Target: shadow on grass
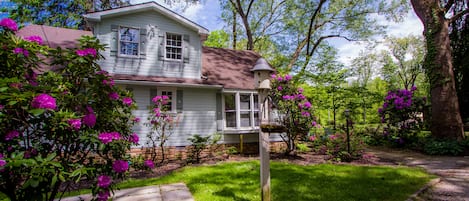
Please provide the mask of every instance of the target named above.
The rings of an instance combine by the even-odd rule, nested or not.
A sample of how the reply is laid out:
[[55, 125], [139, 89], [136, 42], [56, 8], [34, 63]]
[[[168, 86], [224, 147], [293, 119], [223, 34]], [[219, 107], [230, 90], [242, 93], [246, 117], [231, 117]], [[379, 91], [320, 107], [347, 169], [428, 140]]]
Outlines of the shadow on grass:
[[[420, 169], [403, 167], [387, 167], [365, 166], [337, 165], [324, 164], [320, 165], [304, 166], [285, 163], [271, 162], [272, 200], [293, 200], [297, 201], [306, 200], [325, 200], [329, 201], [360, 200], [387, 200], [391, 201], [405, 200], [432, 178]], [[227, 163], [211, 166], [187, 167], [164, 177], [144, 180], [145, 185], [150, 185], [180, 182], [185, 182], [197, 200], [238, 200], [236, 201], [260, 200], [259, 164], [256, 160], [249, 162], [243, 162]], [[128, 185], [134, 186], [142, 182], [132, 181]]]

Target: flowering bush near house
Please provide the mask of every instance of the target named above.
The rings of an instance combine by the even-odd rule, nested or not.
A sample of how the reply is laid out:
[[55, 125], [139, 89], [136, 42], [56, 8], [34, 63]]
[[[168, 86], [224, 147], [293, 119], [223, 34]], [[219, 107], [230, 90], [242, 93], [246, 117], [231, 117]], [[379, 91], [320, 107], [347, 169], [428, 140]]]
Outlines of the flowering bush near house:
[[311, 128], [316, 125], [313, 108], [311, 104], [303, 93], [303, 89], [297, 87], [297, 84], [292, 79], [292, 75], [277, 75], [273, 74], [271, 79], [272, 87], [269, 95], [272, 99], [274, 106], [279, 112], [279, 123], [285, 126], [285, 134], [281, 136], [287, 147], [286, 154], [295, 153], [297, 141], [306, 138]]
[[[93, 193], [97, 200], [107, 200], [115, 184], [115, 180], [124, 177], [129, 165], [127, 152], [132, 144], [137, 144], [138, 140], [131, 131], [133, 120], [131, 109], [136, 106], [131, 100], [132, 95], [113, 85], [113, 81], [95, 62], [103, 57], [98, 52], [104, 48], [97, 39], [86, 36], [80, 39], [78, 49], [53, 49], [43, 45], [42, 38], [38, 36], [23, 38], [15, 37], [16, 23], [8, 18], [0, 21], [0, 126], [0, 191], [8, 196], [10, 200], [51, 200], [62, 195], [58, 189], [68, 189], [70, 182], [77, 182], [84, 178], [93, 181]], [[42, 68], [52, 66], [55, 70], [37, 74]]]
[[409, 90], [403, 89], [389, 91], [384, 101], [382, 108], [377, 109], [381, 119], [382, 123], [386, 124], [383, 135], [393, 143], [399, 145], [403, 145], [412, 142], [415, 136], [421, 129], [423, 125], [423, 110], [425, 105], [426, 99], [425, 97], [415, 97], [414, 92], [418, 89], [414, 86]]

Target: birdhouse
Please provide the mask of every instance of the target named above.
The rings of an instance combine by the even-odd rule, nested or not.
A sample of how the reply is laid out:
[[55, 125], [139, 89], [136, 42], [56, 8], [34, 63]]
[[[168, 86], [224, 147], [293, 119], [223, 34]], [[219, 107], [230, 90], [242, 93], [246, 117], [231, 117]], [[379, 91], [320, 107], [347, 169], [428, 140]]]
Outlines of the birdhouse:
[[251, 71], [254, 72], [254, 80], [255, 88], [259, 90], [260, 89], [271, 89], [270, 82], [270, 74], [274, 71], [264, 58], [259, 58]]

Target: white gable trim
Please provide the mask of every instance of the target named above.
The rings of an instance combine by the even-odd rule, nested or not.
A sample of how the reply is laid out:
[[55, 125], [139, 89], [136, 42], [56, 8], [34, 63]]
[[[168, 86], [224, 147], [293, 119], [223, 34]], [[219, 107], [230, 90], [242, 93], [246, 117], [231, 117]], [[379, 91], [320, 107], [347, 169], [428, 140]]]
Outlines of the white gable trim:
[[95, 21], [99, 22], [104, 17], [109, 17], [122, 15], [132, 13], [138, 12], [142, 11], [153, 10], [188, 27], [194, 30], [198, 31], [199, 34], [204, 35], [209, 35], [209, 30], [186, 18], [174, 12], [155, 2], [148, 2], [146, 3], [138, 4], [124, 7], [107, 10], [90, 13], [84, 15], [84, 18], [89, 21]]

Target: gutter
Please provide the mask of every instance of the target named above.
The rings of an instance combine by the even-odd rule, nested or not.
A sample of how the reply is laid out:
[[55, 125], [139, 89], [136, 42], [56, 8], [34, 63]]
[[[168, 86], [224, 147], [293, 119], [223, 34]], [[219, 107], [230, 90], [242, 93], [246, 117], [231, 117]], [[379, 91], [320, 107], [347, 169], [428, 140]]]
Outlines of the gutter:
[[197, 88], [216, 89], [223, 89], [223, 85], [215, 85], [195, 84], [179, 83], [163, 82], [159, 82], [143, 81], [123, 80], [114, 80], [116, 84], [128, 84], [133, 85], [152, 86], [162, 86], [181, 87]]

